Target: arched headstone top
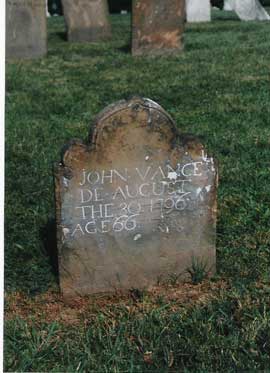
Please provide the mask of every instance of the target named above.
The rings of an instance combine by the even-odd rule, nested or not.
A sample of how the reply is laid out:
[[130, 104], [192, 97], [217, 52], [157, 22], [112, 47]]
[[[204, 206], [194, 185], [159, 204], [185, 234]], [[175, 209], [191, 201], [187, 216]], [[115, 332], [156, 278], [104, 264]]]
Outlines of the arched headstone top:
[[71, 140], [64, 148], [62, 154], [62, 161], [63, 165], [72, 169], [76, 169], [90, 158], [99, 162], [129, 162], [127, 163], [136, 162], [155, 153], [155, 157], [168, 157], [171, 161], [174, 155], [177, 159], [185, 153], [189, 152], [191, 157], [196, 158], [200, 157], [202, 153], [203, 147], [198, 138], [181, 134], [171, 116], [158, 104], [150, 99], [136, 96], [126, 100], [122, 100], [108, 106], [97, 115], [90, 126], [89, 135], [86, 143], [78, 139]]
[[[131, 149], [132, 147], [145, 145], [151, 143], [156, 140], [155, 136], [157, 133], [162, 140], [170, 141], [175, 136], [176, 132], [175, 123], [167, 112], [159, 105], [155, 102], [146, 98], [134, 97], [128, 100], [123, 100], [107, 107], [94, 119], [92, 142], [98, 148], [103, 148], [107, 146], [106, 136], [105, 133], [107, 133], [110, 142], [115, 141], [124, 141], [128, 142], [127, 146]], [[147, 136], [150, 132], [150, 138]]]

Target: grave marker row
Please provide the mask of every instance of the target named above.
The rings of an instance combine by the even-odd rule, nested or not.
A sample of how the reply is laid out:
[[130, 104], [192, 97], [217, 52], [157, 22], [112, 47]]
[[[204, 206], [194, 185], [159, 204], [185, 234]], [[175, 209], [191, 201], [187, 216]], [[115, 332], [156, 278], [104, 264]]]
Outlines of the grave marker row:
[[[183, 47], [182, 37], [183, 37], [185, 17], [185, 0], [143, 0], [134, 0], [133, 5], [133, 28], [132, 51], [133, 55], [154, 54], [169, 54], [181, 51]], [[32, 58], [44, 56], [47, 51], [46, 7], [46, 0], [7, 0], [7, 20], [6, 31], [7, 58]], [[62, 0], [64, 15], [67, 28], [68, 41], [77, 42], [94, 42], [108, 39], [111, 35], [111, 29], [108, 17], [108, 6], [106, 0]]]
[[[159, 55], [177, 53], [183, 49], [183, 41], [184, 25], [186, 17], [188, 22], [211, 21], [211, 9], [210, 0], [133, 0], [132, 25], [132, 55]], [[6, 52], [7, 58], [32, 58], [44, 56], [47, 51], [46, 0], [7, 0], [6, 15]], [[75, 42], [94, 42], [109, 39], [111, 35], [111, 28], [108, 18], [108, 7], [107, 0], [62, 0], [68, 40]], [[230, 5], [237, 13], [241, 19], [246, 20], [256, 19], [261, 20], [270, 20], [270, 17], [257, 0], [227, 0], [225, 6]]]

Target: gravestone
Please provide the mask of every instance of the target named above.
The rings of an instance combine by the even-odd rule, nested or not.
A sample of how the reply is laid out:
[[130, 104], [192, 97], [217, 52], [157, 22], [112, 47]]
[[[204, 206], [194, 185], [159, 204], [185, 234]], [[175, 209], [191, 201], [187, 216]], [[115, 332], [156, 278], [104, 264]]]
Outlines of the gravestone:
[[187, 22], [207, 22], [211, 21], [211, 7], [210, 0], [186, 0], [186, 8]]
[[266, 20], [270, 20], [270, 16], [262, 6], [258, 0], [235, 0], [235, 7], [234, 9], [237, 14], [241, 20], [247, 21], [254, 20], [259, 20], [261, 21]]
[[184, 279], [187, 274], [186, 270], [195, 262], [204, 265], [210, 273], [215, 271], [215, 242], [217, 170], [213, 158], [208, 156], [203, 146], [195, 136], [179, 134], [172, 119], [159, 105], [150, 100], [135, 97], [128, 101], [124, 100], [108, 107], [97, 116], [93, 124], [93, 131], [85, 143], [80, 140], [73, 140], [63, 148], [61, 162], [55, 168], [56, 192], [56, 204], [60, 285], [64, 296], [70, 296], [113, 291], [117, 289], [144, 288], [155, 284], [161, 276], [168, 277], [174, 273], [182, 273]]
[[108, 5], [106, 0], [62, 0], [63, 10], [65, 20], [67, 28], [67, 32], [68, 40], [72, 42], [96, 42], [108, 39], [111, 35], [111, 27], [109, 21]]
[[270, 20], [270, 16], [258, 0], [225, 0], [224, 3], [224, 10], [235, 11], [239, 18], [244, 21], [248, 21], [257, 20], [261, 21]]
[[177, 53], [183, 49], [183, 38], [185, 18], [185, 0], [133, 0], [132, 21], [132, 55], [161, 55]]
[[8, 59], [33, 58], [43, 57], [47, 52], [47, 39], [46, 0], [6, 0], [6, 56]]

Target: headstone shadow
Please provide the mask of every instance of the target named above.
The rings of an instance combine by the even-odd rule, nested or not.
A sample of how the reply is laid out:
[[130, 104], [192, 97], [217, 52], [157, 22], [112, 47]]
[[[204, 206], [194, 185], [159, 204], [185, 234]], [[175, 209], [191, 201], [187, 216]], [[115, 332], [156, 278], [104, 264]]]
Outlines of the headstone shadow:
[[118, 51], [126, 54], [130, 54], [131, 52], [131, 44], [127, 44], [119, 48], [117, 48]]
[[67, 33], [65, 32], [57, 32], [56, 34], [58, 38], [62, 40], [63, 41], [67, 41], [68, 40], [67, 37]]
[[43, 243], [44, 247], [45, 250], [50, 260], [50, 263], [52, 267], [53, 272], [58, 278], [58, 272], [59, 274], [58, 267], [57, 245], [57, 236], [56, 223], [55, 219], [51, 218], [50, 218], [45, 226], [41, 227], [40, 232], [40, 237]]

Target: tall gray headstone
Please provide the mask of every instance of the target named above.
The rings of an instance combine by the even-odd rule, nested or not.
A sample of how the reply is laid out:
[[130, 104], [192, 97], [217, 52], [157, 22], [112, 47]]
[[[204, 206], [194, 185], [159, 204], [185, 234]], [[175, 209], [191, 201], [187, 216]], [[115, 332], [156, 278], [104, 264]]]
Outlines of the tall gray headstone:
[[67, 28], [67, 32], [68, 40], [74, 42], [96, 42], [108, 39], [111, 37], [111, 27], [109, 21], [109, 14], [107, 0], [62, 0], [64, 16]]
[[56, 199], [60, 284], [64, 296], [70, 296], [113, 291], [117, 289], [143, 288], [156, 284], [159, 277], [167, 278], [174, 273], [183, 274], [183, 279], [187, 277], [187, 269], [191, 267], [193, 262], [213, 273], [215, 269], [215, 239], [217, 171], [214, 159], [208, 156], [204, 147], [196, 137], [179, 134], [172, 119], [159, 105], [148, 99], [134, 98], [128, 101], [121, 101], [108, 107], [96, 117], [88, 142], [73, 140], [64, 148], [61, 163], [56, 166]]
[[46, 0], [6, 0], [6, 57], [9, 59], [28, 59], [41, 57], [47, 54], [47, 31], [46, 8]]

